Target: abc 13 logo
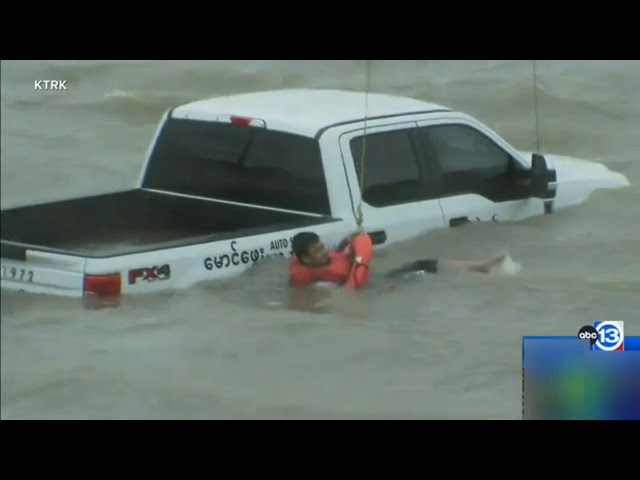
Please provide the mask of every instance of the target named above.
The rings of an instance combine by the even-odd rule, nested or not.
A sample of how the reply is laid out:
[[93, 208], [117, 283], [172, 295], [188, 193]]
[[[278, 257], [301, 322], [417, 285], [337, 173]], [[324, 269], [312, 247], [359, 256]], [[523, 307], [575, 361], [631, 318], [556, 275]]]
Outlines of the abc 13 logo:
[[624, 322], [620, 321], [599, 321], [594, 323], [593, 326], [589, 325], [581, 327], [577, 335], [579, 339], [589, 340], [591, 346], [591, 350], [596, 351], [624, 351]]

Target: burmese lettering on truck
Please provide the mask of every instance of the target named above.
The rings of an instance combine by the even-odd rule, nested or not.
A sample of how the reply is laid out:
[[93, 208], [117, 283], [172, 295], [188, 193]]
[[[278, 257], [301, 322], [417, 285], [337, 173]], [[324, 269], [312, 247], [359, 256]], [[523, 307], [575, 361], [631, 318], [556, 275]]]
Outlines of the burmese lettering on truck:
[[228, 252], [218, 256], [204, 258], [204, 265], [207, 270], [222, 269], [228, 268], [232, 266], [249, 265], [253, 266], [260, 261], [275, 256], [286, 257], [291, 255], [292, 251], [288, 250], [292, 237], [287, 238], [279, 238], [271, 241], [268, 249], [264, 247], [259, 247], [248, 250], [238, 250], [238, 240], [231, 240]]

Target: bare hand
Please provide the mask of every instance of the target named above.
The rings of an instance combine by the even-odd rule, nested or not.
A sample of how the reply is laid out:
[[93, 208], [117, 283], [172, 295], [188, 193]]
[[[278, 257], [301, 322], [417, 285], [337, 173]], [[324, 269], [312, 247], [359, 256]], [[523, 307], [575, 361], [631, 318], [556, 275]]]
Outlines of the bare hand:
[[351, 241], [356, 236], [361, 232], [355, 231], [345, 237], [345, 240]]
[[359, 232], [356, 231], [344, 237], [339, 243], [337, 249], [338, 250], [340, 251], [345, 249], [353, 239]]

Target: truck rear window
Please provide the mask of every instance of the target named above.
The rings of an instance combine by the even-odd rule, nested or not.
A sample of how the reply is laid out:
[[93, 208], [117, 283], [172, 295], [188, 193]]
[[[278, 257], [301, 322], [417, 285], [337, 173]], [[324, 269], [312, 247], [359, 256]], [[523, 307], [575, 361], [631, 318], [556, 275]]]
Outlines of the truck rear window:
[[331, 214], [323, 166], [318, 141], [311, 138], [261, 128], [221, 123], [169, 118], [163, 127], [151, 155], [142, 187], [160, 190], [272, 207], [322, 214]]

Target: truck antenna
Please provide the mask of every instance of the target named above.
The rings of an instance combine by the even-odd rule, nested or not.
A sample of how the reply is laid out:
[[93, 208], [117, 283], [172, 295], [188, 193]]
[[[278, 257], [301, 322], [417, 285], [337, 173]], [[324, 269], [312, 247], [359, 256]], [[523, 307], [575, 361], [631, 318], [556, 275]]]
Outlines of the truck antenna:
[[356, 222], [358, 231], [363, 232], [363, 213], [362, 211], [364, 183], [364, 171], [365, 153], [367, 130], [368, 108], [368, 96], [370, 88], [371, 68], [371, 60], [366, 60], [366, 73], [365, 102], [364, 130], [363, 135], [362, 152], [360, 162], [360, 198], [356, 213]]
[[539, 127], [538, 104], [538, 88], [537, 75], [536, 60], [532, 60], [533, 76], [533, 83], [534, 105], [535, 120], [536, 142], [536, 152], [540, 154], [540, 142]]

